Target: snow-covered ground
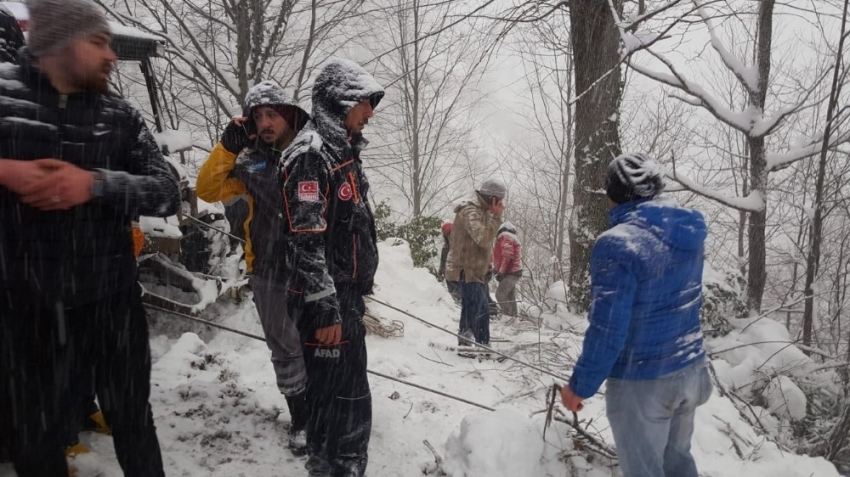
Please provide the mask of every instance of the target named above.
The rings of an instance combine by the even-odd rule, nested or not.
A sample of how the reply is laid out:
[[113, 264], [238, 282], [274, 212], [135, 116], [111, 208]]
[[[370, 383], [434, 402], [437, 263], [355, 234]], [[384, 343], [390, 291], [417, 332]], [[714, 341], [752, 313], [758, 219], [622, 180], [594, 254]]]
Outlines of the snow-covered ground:
[[[422, 441], [429, 441], [443, 460], [443, 469], [450, 477], [534, 477], [575, 475], [585, 477], [617, 476], [619, 471], [602, 458], [585, 459], [570, 427], [556, 422], [543, 436], [545, 396], [554, 379], [510, 362], [462, 358], [442, 347], [457, 343], [453, 337], [372, 302], [371, 311], [383, 319], [404, 321], [405, 337], [388, 339], [369, 336], [370, 369], [471, 400], [498, 409], [491, 412], [377, 377], [371, 377], [374, 413], [368, 475], [372, 477], [414, 476], [433, 471], [435, 456]], [[214, 331], [173, 318], [156, 317], [152, 342], [154, 360], [152, 402], [168, 476], [305, 476], [304, 459], [293, 457], [286, 449], [285, 432], [288, 420], [283, 398], [277, 391], [265, 343], [223, 331]], [[698, 411], [693, 447], [702, 476], [795, 477], [839, 477], [834, 467], [824, 460], [783, 452], [756, 432], [742, 418], [730, 400], [716, 394]], [[376, 298], [453, 330], [460, 312], [442, 285], [424, 270], [413, 268], [406, 243], [390, 240], [380, 245], [381, 263], [377, 278]], [[523, 360], [563, 361], [554, 371], [568, 376], [567, 362], [573, 362], [581, 348], [583, 318], [562, 313], [545, 316], [546, 329], [540, 333], [530, 322], [493, 323], [492, 337], [511, 340], [495, 344], [506, 349], [535, 344], [515, 354]], [[80, 476], [121, 476], [109, 437], [86, 434], [82, 438], [94, 451], [76, 460]], [[247, 299], [239, 305], [221, 301], [208, 310], [207, 318], [257, 335], [262, 333], [253, 303]], [[722, 355], [726, 360], [714, 362], [722, 383], [730, 385], [744, 377], [748, 355], [740, 348]], [[589, 400], [580, 416], [594, 433], [613, 447], [601, 395]], [[709, 346], [715, 350], [724, 350], [750, 338], [739, 332]], [[746, 331], [762, 329], [756, 339], [777, 331], [769, 325], [758, 325]], [[799, 401], [786, 405], [792, 417], [798, 411]], [[788, 383], [776, 381], [777, 390], [792, 390]], [[0, 476], [14, 475], [8, 466], [0, 467]]]

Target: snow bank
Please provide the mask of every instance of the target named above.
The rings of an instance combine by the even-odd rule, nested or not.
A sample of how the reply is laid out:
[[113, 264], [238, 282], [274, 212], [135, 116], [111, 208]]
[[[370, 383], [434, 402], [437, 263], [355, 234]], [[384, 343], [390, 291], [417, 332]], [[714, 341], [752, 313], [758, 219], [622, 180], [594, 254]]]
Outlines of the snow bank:
[[[422, 441], [433, 443], [443, 458], [443, 468], [450, 477], [541, 477], [545, 476], [610, 477], [621, 473], [599, 458], [585, 460], [581, 442], [567, 425], [556, 421], [542, 440], [543, 415], [528, 416], [541, 409], [551, 379], [507, 362], [468, 360], [430, 343], [456, 344], [455, 338], [369, 300], [370, 311], [382, 318], [401, 320], [405, 325], [405, 336], [395, 339], [367, 336], [370, 369], [500, 409], [491, 413], [391, 381], [371, 376], [373, 423], [368, 474], [373, 477], [417, 476], [436, 461]], [[203, 475], [211, 477], [305, 475], [304, 458], [295, 458], [285, 449], [288, 417], [284, 398], [278, 393], [266, 343], [169, 317], [166, 326], [192, 329], [193, 333], [163, 335], [162, 324], [152, 327], [152, 406], [168, 475]], [[744, 421], [731, 401], [716, 394], [697, 411], [693, 444], [694, 455], [702, 477], [839, 477], [835, 469], [826, 461], [781, 451]], [[456, 329], [460, 310], [440, 283], [424, 269], [414, 269], [406, 241], [391, 239], [379, 244], [380, 261], [374, 297], [449, 329]], [[751, 360], [742, 370], [751, 373], [777, 349], [767, 350], [748, 345], [746, 353], [722, 349], [780, 334], [770, 323], [756, 323], [709, 344], [724, 358], [713, 361], [718, 375], [728, 380], [733, 368]], [[122, 473], [112, 452], [112, 438], [83, 432], [82, 439], [94, 452], [81, 461], [79, 477], [119, 477]], [[204, 311], [204, 318], [260, 336], [263, 332], [250, 297], [237, 305], [221, 299]], [[602, 395], [590, 399], [579, 417], [590, 432], [613, 446]], [[540, 340], [558, 343], [567, 362], [581, 350], [581, 339], [574, 333], [563, 333], [543, 327]], [[517, 331], [496, 320], [491, 327], [492, 336], [511, 340], [507, 346], [528, 346], [538, 341], [538, 331]], [[775, 385], [784, 397], [796, 394], [780, 377]], [[772, 365], [792, 363], [799, 356], [780, 354]], [[562, 321], [585, 319], [559, 311], [549, 315]], [[9, 465], [0, 465], [0, 477], [13, 476]], [[799, 402], [789, 402], [788, 415], [799, 411]], [[767, 427], [770, 415], [756, 407]]]
[[375, 278], [375, 282], [382, 298], [394, 303], [403, 303], [412, 300], [412, 304], [439, 305], [453, 305], [454, 301], [443, 285], [425, 268], [414, 268], [409, 242], [398, 238], [390, 238], [379, 244], [380, 264]]
[[695, 420], [695, 432], [692, 442], [692, 450], [701, 475], [707, 477], [745, 476], [774, 477], [840, 477], [834, 466], [823, 458], [814, 458], [804, 455], [797, 455], [780, 449], [742, 420], [738, 411], [729, 399], [720, 397], [716, 392], [706, 404], [697, 409]]
[[[706, 347], [712, 357], [726, 361], [730, 365], [718, 376], [724, 384], [747, 393], [752, 392], [752, 386], [765, 376], [784, 375], [803, 378], [812, 378], [817, 366], [815, 362], [796, 347], [784, 326], [773, 320], [764, 318], [755, 320], [731, 320], [737, 328], [725, 336], [707, 341]], [[827, 385], [830, 380], [826, 373], [822, 375], [822, 384]]]
[[466, 416], [461, 423], [460, 429], [450, 436], [446, 444], [446, 459], [442, 469], [450, 477], [541, 477], [545, 475], [540, 463], [544, 450], [544, 443], [534, 422], [527, 417], [511, 411], [499, 411], [485, 414], [481, 413]]
[[806, 417], [807, 403], [807, 398], [803, 392], [791, 379], [786, 376], [778, 376], [770, 381], [764, 393], [770, 412], [778, 416], [789, 418], [793, 420], [801, 420]]
[[568, 302], [568, 286], [562, 281], [558, 281], [549, 286], [546, 293], [547, 304], [555, 305], [556, 304], [561, 304], [566, 305]]

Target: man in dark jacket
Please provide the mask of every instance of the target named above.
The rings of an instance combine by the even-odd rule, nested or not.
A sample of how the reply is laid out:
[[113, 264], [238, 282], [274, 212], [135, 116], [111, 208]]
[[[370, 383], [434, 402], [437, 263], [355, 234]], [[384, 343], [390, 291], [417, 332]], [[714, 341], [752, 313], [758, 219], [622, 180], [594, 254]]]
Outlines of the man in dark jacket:
[[0, 68], [0, 268], [0, 380], [11, 384], [0, 405], [14, 404], [13, 421], [0, 424], [15, 433], [14, 463], [18, 475], [67, 476], [68, 470], [62, 444], [69, 419], [76, 413], [68, 382], [84, 372], [93, 374], [98, 398], [113, 432], [118, 460], [127, 476], [164, 476], [159, 446], [148, 401], [150, 389], [150, 354], [147, 325], [137, 282], [131, 223], [137, 215], [164, 216], [175, 214], [181, 204], [178, 186], [138, 111], [108, 90], [108, 79], [116, 57], [110, 48], [110, 28], [101, 10], [88, 0], [36, 0], [28, 2], [30, 18], [29, 46], [20, 51], [20, 66]]
[[246, 260], [255, 304], [260, 318], [276, 375], [277, 386], [286, 399], [290, 413], [289, 447], [296, 455], [306, 451], [306, 428], [308, 409], [305, 393], [307, 377], [297, 324], [286, 311], [285, 228], [286, 224], [281, 213], [283, 200], [278, 180], [278, 169], [281, 152], [292, 143], [295, 136], [309, 118], [306, 112], [274, 82], [264, 81], [251, 88], [246, 96], [244, 108], [245, 117], [234, 119], [226, 128], [221, 139], [199, 171], [196, 188], [199, 197], [207, 202], [228, 201], [238, 197], [244, 198], [248, 207], [244, 228]]
[[310, 455], [307, 466], [311, 476], [360, 477], [365, 473], [372, 415], [370, 390], [366, 372], [367, 359], [363, 318], [365, 307], [363, 296], [371, 293], [378, 260], [375, 222], [368, 198], [369, 185], [361, 165], [360, 151], [366, 144], [362, 131], [385, 92], [363, 68], [347, 60], [331, 59], [322, 69], [313, 86], [313, 117], [283, 156], [281, 170], [288, 241], [287, 262], [291, 313], [296, 314], [302, 336], [308, 376], [307, 397], [312, 406], [307, 435]]
[[617, 157], [608, 167], [608, 195], [612, 228], [598, 237], [591, 256], [591, 309], [583, 349], [568, 386], [562, 387], [562, 401], [569, 410], [576, 412], [582, 408], [582, 400], [591, 397], [607, 378], [606, 400], [608, 417], [617, 447], [620, 465], [625, 477], [697, 477], [698, 473], [690, 449], [696, 407], [708, 401], [712, 387], [706, 364], [699, 318], [706, 227], [702, 214], [656, 197], [664, 187], [661, 172], [655, 161], [642, 154], [628, 154]]
[[18, 50], [24, 46], [24, 36], [16, 18], [11, 11], [2, 5], [0, 5], [0, 63], [18, 63]]
[[[10, 63], [17, 64], [18, 60], [18, 49], [22, 47], [24, 43], [24, 37], [16, 18], [6, 7], [0, 4], [0, 64], [5, 63]], [[9, 457], [9, 436], [8, 429], [0, 429], [0, 462], [8, 461]], [[0, 381], [0, 405], [6, 404], [3, 397], [6, 391], [4, 387], [7, 383]], [[0, 413], [8, 412], [9, 407], [1, 407]]]

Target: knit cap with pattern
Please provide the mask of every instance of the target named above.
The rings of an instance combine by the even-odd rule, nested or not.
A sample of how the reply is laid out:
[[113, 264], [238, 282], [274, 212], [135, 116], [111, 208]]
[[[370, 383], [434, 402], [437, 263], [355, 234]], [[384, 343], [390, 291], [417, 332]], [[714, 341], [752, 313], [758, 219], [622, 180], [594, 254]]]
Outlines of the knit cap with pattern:
[[90, 0], [27, 0], [26, 5], [29, 12], [29, 30], [27, 43], [30, 52], [35, 58], [57, 53], [78, 39], [95, 33], [110, 32], [110, 27], [102, 10]]

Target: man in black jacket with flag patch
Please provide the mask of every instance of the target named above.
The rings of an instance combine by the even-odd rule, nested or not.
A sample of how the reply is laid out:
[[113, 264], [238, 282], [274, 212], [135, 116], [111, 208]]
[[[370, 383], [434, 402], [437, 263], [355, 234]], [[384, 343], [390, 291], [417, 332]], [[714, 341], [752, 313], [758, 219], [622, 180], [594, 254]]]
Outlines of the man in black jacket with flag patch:
[[96, 383], [97, 396], [113, 432], [116, 455], [126, 476], [163, 477], [163, 464], [149, 403], [151, 363], [147, 324], [137, 281], [131, 223], [136, 216], [169, 216], [177, 212], [181, 203], [179, 188], [140, 114], [121, 98], [108, 90], [108, 80], [116, 57], [110, 46], [110, 28], [102, 11], [89, 0], [31, 0], [26, 3], [30, 14], [29, 46], [20, 50], [20, 65], [0, 68], [0, 380], [9, 383], [0, 397], [0, 408], [13, 410], [10, 416], [3, 412], [0, 431], [14, 434], [13, 460], [19, 476], [68, 476], [68, 467], [62, 447], [68, 424], [78, 409], [71, 382], [87, 372]]
[[282, 157], [281, 177], [288, 237], [287, 262], [290, 312], [296, 315], [302, 337], [308, 377], [307, 398], [312, 406], [307, 436], [310, 458], [306, 464], [311, 476], [362, 477], [365, 472], [371, 425], [371, 396], [366, 372], [367, 358], [363, 317], [365, 311], [364, 296], [371, 293], [378, 260], [375, 223], [368, 199], [369, 185], [362, 168], [359, 151], [367, 144], [361, 133], [384, 94], [383, 88], [360, 66], [350, 61], [332, 58], [324, 67], [313, 85], [313, 117]]

